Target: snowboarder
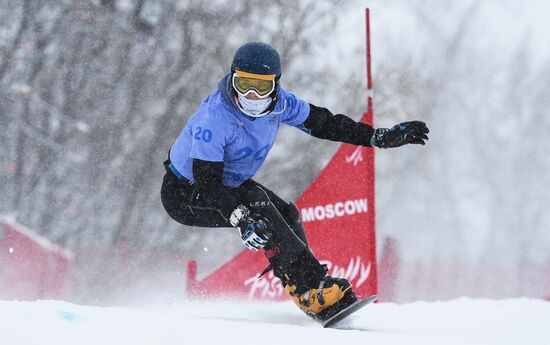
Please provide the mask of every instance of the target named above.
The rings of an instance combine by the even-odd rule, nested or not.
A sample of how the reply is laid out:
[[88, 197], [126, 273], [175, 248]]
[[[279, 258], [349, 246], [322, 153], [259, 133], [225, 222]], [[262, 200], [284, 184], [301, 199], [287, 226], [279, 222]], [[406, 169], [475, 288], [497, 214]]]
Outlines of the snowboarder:
[[326, 267], [320, 264], [309, 247], [296, 205], [292, 202], [288, 203], [252, 178], [261, 166], [274, 143], [277, 132], [282, 124], [293, 126], [315, 137], [357, 145], [390, 148], [410, 144], [425, 144], [429, 130], [421, 121], [404, 122], [391, 128], [373, 128], [366, 124], [357, 122], [341, 114], [334, 115], [327, 109], [306, 102], [280, 86], [281, 66], [278, 52], [268, 44], [252, 41], [240, 47], [236, 52], [230, 70], [218, 83], [217, 90], [208, 95], [196, 112], [192, 115], [169, 151], [169, 158], [165, 163], [166, 171], [161, 190], [161, 199], [167, 213], [176, 221], [185, 225], [203, 227], [235, 227], [239, 229], [241, 238], [247, 248], [256, 251], [262, 249], [270, 264], [264, 273], [272, 269], [283, 285], [286, 293], [307, 314], [319, 320], [325, 320], [357, 300], [348, 280], [328, 276]]

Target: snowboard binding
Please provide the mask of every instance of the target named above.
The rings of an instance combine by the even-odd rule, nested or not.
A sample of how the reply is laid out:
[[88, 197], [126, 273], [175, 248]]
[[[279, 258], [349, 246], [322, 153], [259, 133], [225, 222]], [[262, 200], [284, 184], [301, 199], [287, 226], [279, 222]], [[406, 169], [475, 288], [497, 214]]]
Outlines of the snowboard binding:
[[285, 292], [294, 302], [297, 306], [309, 316], [318, 321], [326, 321], [358, 300], [351, 288], [351, 284], [345, 279], [335, 278], [326, 275], [321, 281], [318, 288], [312, 288], [300, 294], [296, 292], [296, 285], [285, 285]]

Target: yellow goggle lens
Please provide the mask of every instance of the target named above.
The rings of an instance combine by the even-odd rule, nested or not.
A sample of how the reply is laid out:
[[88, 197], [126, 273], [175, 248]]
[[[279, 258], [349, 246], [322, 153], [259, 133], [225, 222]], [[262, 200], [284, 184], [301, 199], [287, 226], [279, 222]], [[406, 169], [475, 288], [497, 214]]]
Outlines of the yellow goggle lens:
[[255, 91], [259, 96], [264, 96], [270, 94], [274, 90], [275, 84], [274, 75], [257, 75], [240, 71], [236, 71], [233, 77], [233, 86], [239, 93], [244, 94], [251, 90]]

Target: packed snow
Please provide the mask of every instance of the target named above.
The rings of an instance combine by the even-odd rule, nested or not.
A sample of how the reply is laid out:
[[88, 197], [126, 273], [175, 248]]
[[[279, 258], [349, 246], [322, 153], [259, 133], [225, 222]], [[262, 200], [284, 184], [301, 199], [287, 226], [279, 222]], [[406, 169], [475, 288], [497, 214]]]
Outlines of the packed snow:
[[545, 345], [550, 343], [550, 302], [525, 298], [504, 300], [462, 299], [443, 302], [418, 302], [407, 304], [380, 303], [369, 305], [338, 325], [336, 329], [323, 329], [319, 324], [302, 314], [291, 302], [278, 303], [222, 302], [211, 301], [187, 302], [168, 307], [124, 308], [82, 306], [59, 301], [14, 302], [0, 301], [0, 338], [3, 344], [15, 345], [114, 344], [160, 344], [164, 345], [177, 344], [291, 344], [295, 343], [320, 344], [427, 345], [458, 344], [472, 345], [507, 344], [536, 344]]

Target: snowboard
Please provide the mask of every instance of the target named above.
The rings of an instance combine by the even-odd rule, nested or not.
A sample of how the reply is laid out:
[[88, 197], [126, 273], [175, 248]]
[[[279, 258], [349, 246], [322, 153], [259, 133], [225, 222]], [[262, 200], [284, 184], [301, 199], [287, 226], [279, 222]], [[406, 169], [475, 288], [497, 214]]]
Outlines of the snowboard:
[[329, 328], [336, 325], [341, 321], [345, 319], [352, 314], [378, 299], [378, 295], [371, 295], [362, 300], [358, 300], [328, 319], [323, 321], [319, 320], [323, 328]]

